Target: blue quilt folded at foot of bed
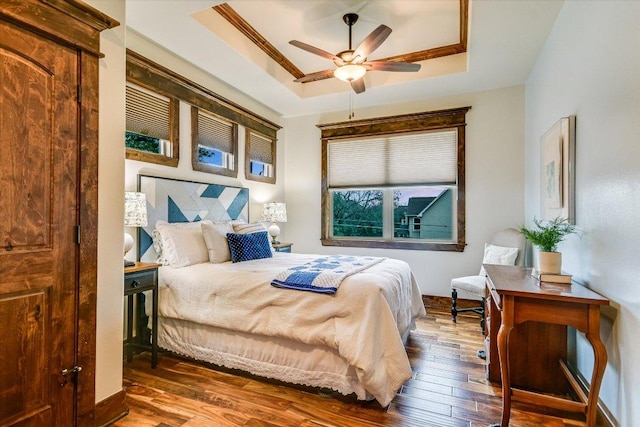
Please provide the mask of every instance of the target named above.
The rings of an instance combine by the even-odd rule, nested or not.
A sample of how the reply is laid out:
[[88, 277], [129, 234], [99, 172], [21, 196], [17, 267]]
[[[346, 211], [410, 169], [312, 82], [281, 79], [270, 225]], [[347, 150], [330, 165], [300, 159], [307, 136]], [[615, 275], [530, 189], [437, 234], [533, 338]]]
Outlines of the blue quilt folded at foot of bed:
[[329, 294], [335, 294], [343, 280], [350, 275], [361, 271], [386, 259], [382, 257], [368, 257], [337, 255], [332, 255], [319, 258], [315, 260], [305, 264], [287, 269], [280, 273], [273, 279], [271, 283], [274, 287], [301, 290]]

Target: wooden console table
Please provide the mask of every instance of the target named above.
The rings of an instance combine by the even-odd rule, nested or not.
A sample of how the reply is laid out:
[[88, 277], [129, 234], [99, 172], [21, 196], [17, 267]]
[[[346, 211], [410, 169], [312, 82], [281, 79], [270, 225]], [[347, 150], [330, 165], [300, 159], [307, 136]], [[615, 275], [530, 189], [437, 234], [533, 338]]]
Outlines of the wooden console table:
[[[495, 352], [497, 348], [502, 386], [503, 404], [501, 426], [508, 427], [512, 400], [516, 400], [585, 414], [587, 427], [595, 427], [598, 395], [607, 360], [606, 350], [600, 339], [600, 306], [610, 304], [607, 299], [583, 286], [539, 283], [535, 278], [531, 277], [531, 269], [511, 266], [484, 265], [487, 275], [487, 286], [490, 293], [490, 314], [488, 363], [493, 361], [495, 366]], [[594, 364], [588, 396], [584, 393], [577, 381], [570, 372], [563, 359], [559, 358], [559, 369], [564, 374], [580, 400], [579, 402], [560, 397], [512, 387], [511, 376], [515, 374], [510, 368], [511, 358], [518, 354], [516, 349], [509, 349], [511, 331], [518, 325], [531, 321], [549, 325], [553, 328], [561, 327], [564, 331], [564, 350], [560, 344], [554, 351], [554, 346], [541, 346], [523, 351], [536, 351], [540, 358], [548, 357], [543, 352], [555, 352], [566, 357], [566, 326], [571, 326], [584, 333], [594, 350]], [[538, 335], [544, 334], [544, 329], [538, 329], [534, 332]], [[491, 374], [491, 366], [489, 366], [489, 379], [495, 380]], [[552, 329], [553, 334], [557, 334], [557, 329]], [[558, 342], [557, 338], [551, 342]]]

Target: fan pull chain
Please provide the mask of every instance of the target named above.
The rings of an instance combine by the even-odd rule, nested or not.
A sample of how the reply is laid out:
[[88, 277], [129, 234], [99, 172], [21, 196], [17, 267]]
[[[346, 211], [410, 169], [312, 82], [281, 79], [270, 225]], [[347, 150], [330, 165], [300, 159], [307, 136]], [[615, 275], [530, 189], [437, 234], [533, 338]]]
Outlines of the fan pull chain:
[[354, 110], [353, 93], [351, 90], [349, 93], [349, 119], [353, 119], [355, 116]]

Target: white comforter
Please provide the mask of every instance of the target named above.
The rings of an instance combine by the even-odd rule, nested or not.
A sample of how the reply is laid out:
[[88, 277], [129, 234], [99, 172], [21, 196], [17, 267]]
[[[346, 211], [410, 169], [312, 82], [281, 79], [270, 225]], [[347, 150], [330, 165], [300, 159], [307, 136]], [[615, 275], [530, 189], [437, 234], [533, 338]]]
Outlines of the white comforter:
[[206, 263], [177, 269], [162, 267], [160, 273], [159, 300], [159, 316], [181, 319], [247, 333], [281, 337], [313, 345], [327, 346], [334, 349], [355, 368], [358, 376], [368, 392], [384, 406], [390, 403], [399, 387], [412, 376], [403, 341], [414, 326], [414, 319], [425, 314], [420, 292], [408, 265], [403, 261], [388, 259], [346, 279], [335, 296], [273, 287], [269, 283], [281, 270], [311, 261], [319, 255], [288, 254], [275, 253], [274, 258], [235, 263], [212, 264]]

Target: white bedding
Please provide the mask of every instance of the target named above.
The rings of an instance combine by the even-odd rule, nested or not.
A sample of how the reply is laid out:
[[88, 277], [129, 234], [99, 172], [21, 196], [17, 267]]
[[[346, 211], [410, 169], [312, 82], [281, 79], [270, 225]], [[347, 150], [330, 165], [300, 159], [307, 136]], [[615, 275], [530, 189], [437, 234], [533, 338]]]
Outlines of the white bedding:
[[[314, 260], [318, 255], [274, 253], [274, 258], [219, 264], [203, 263], [181, 268], [161, 267], [159, 278], [159, 314], [161, 323], [172, 326], [171, 333], [164, 333], [161, 324], [159, 345], [174, 351], [176, 347], [171, 342], [177, 330], [185, 325], [198, 324], [204, 329], [247, 337], [256, 337], [256, 342], [267, 341], [300, 343], [302, 348], [326, 347], [346, 361], [362, 387], [351, 387], [359, 399], [366, 399], [368, 393], [385, 406], [391, 401], [399, 387], [411, 377], [411, 370], [403, 343], [414, 324], [415, 318], [425, 314], [419, 290], [408, 265], [403, 261], [388, 259], [349, 277], [343, 282], [335, 296], [273, 287], [269, 282], [282, 270]], [[290, 382], [307, 383], [293, 379], [285, 366], [279, 378], [274, 368], [268, 376]], [[208, 343], [190, 343], [191, 347], [206, 348]], [[233, 357], [242, 358], [242, 349], [235, 348]], [[213, 363], [230, 366], [219, 360], [209, 360]], [[332, 387], [342, 393], [346, 392], [343, 387]], [[202, 333], [202, 341], [210, 339]]]

